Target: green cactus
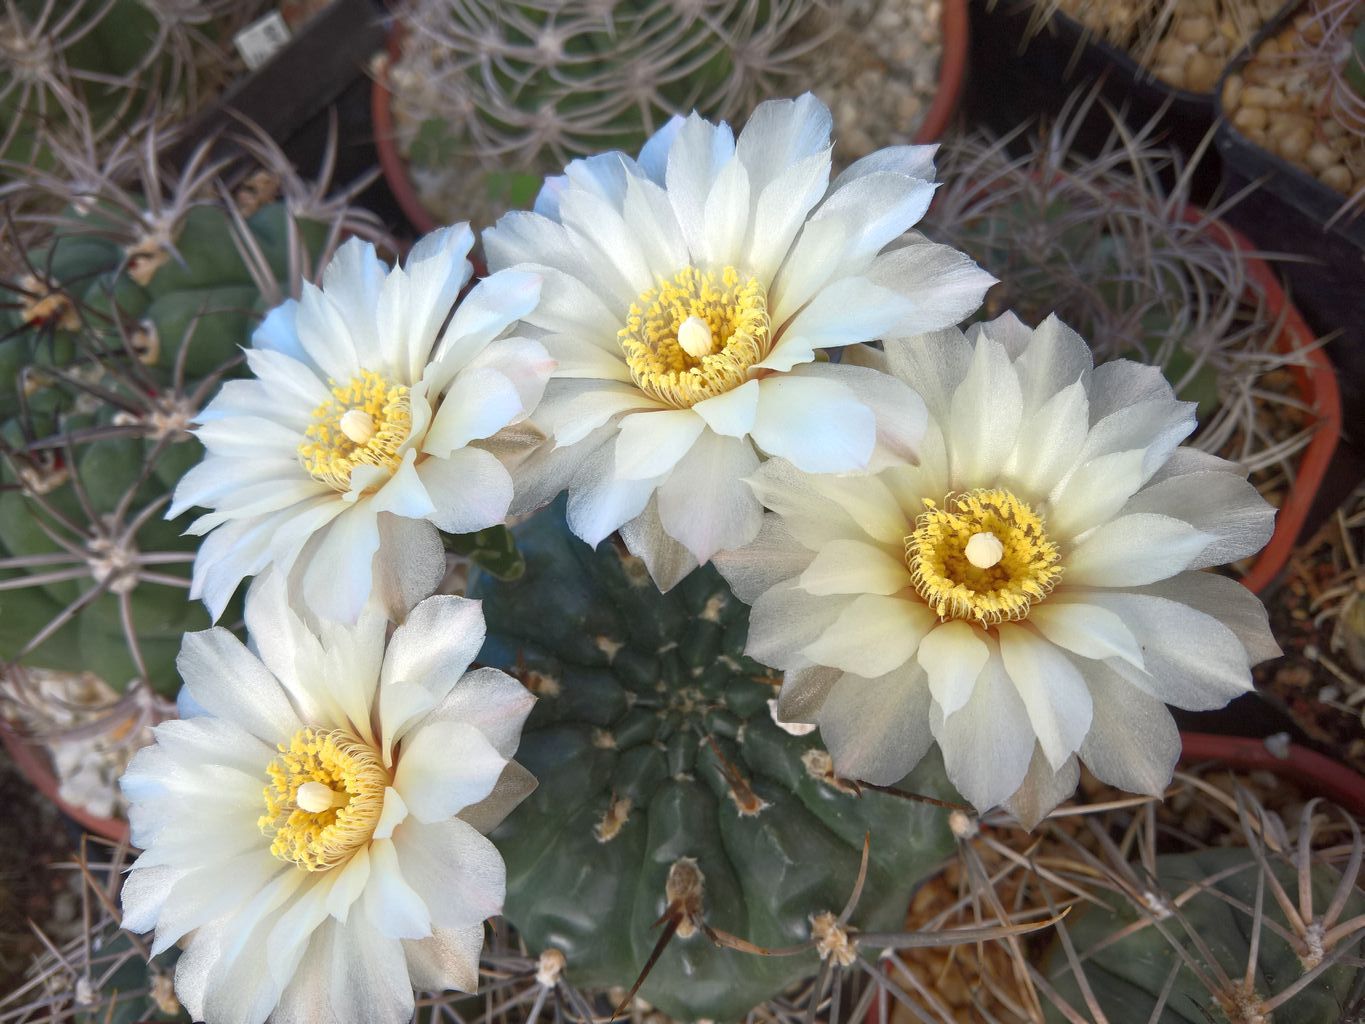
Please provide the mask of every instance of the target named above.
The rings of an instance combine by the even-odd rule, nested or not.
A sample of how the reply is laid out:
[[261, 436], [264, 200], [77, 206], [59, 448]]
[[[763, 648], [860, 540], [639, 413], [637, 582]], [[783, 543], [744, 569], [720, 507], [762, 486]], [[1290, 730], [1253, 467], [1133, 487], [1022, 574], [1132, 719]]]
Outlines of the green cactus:
[[[541, 781], [538, 789], [493, 836], [509, 867], [506, 916], [536, 954], [552, 947], [566, 954], [566, 975], [579, 986], [630, 986], [651, 954], [674, 870], [694, 862], [702, 877], [701, 910], [705, 923], [763, 947], [788, 947], [811, 939], [811, 917], [843, 907], [855, 885], [864, 836], [870, 833], [870, 867], [855, 927], [900, 931], [912, 890], [954, 849], [944, 810], [836, 780], [815, 735], [795, 736], [774, 723], [768, 704], [779, 680], [743, 654], [749, 612], [711, 568], [696, 571], [670, 593], [660, 596], [641, 563], [606, 543], [594, 552], [568, 533], [560, 504], [514, 530], [527, 567], [515, 583], [475, 576], [470, 593], [483, 599], [490, 634], [479, 660], [517, 673], [539, 696], [517, 756]], [[641, 996], [672, 1017], [732, 1021], [816, 971], [817, 954], [765, 958], [714, 946], [703, 933], [681, 928], [644, 983]], [[928, 762], [900, 785], [904, 790], [941, 796], [950, 790], [940, 764]]]
[[[118, 690], [143, 677], [162, 695], [172, 698], [180, 685], [174, 665], [182, 633], [210, 625], [201, 605], [187, 600], [188, 574], [199, 539], [182, 535], [193, 515], [165, 522], [163, 510], [179, 477], [201, 457], [201, 447], [184, 429], [240, 354], [261, 314], [280, 299], [278, 282], [297, 278], [300, 268], [291, 264], [291, 247], [304, 251], [311, 274], [329, 237], [329, 225], [295, 215], [285, 202], [269, 204], [238, 221], [224, 204], [190, 205], [164, 243], [121, 244], [115, 218], [101, 207], [68, 217], [78, 226], [28, 256], [29, 280], [12, 284], [23, 297], [8, 314], [9, 338], [0, 344], [9, 373], [0, 382], [0, 453], [0, 607], [0, 660], [65, 671], [92, 671]], [[266, 268], [250, 267], [241, 250], [255, 247]]]
[[49, 168], [58, 162], [51, 143], [85, 137], [106, 148], [137, 120], [151, 113], [189, 115], [217, 90], [237, 68], [230, 37], [265, 5], [259, 0], [225, 5], [221, 0], [191, 7], [150, 0], [76, 0], [68, 3], [45, 0], [13, 0], [0, 13], [0, 168], [0, 178], [21, 177], [23, 168]]
[[1365, 20], [1354, 28], [1342, 68], [1343, 77], [1354, 94], [1365, 101]]
[[397, 8], [402, 54], [388, 69], [398, 145], [414, 166], [414, 176], [427, 207], [442, 218], [475, 220], [530, 201], [543, 174], [556, 173], [571, 159], [615, 149], [633, 152], [673, 114], [695, 109], [712, 119], [741, 120], [761, 98], [786, 91], [802, 70], [797, 58], [815, 45], [822, 27], [814, 23], [836, 0], [712, 0], [691, 4], [630, 0], [605, 5], [595, 0], [476, 0], [455, 4], [438, 0], [407, 0]]
[[[1354, 936], [1348, 931], [1335, 957], [1329, 940], [1333, 930], [1309, 926], [1301, 936], [1273, 896], [1257, 855], [1247, 848], [1220, 848], [1157, 857], [1155, 891], [1169, 895], [1151, 897], [1143, 910], [1125, 901], [1113, 914], [1089, 905], [1067, 922], [1086, 983], [1110, 1024], [1143, 1024], [1156, 1019], [1173, 1024], [1269, 1024], [1270, 1020], [1307, 1024], [1339, 1024], [1358, 970], [1339, 954], [1358, 955], [1365, 895], [1344, 883], [1340, 872], [1328, 864], [1316, 864], [1305, 878], [1315, 908], [1329, 908], [1337, 891], [1348, 893], [1339, 915], [1355, 919]], [[1057, 991], [1073, 1008], [1085, 1007], [1074, 963], [1055, 948], [1048, 976]], [[1301, 901], [1300, 878], [1287, 863], [1267, 865], [1293, 901]], [[1307, 985], [1287, 998], [1276, 998], [1309, 976]], [[1168, 984], [1170, 988], [1159, 1019], [1153, 1014]], [[1051, 1006], [1048, 1021], [1071, 1020]], [[1173, 896], [1190, 892], [1194, 895], [1174, 906]], [[1265, 919], [1257, 923], [1257, 904], [1261, 905]]]

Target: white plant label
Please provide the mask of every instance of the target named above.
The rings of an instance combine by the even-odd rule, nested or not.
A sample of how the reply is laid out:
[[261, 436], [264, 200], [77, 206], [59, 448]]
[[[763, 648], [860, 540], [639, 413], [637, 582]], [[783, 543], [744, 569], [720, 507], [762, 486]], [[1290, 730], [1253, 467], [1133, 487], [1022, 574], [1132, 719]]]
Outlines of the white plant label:
[[265, 63], [290, 40], [289, 29], [279, 11], [275, 10], [259, 19], [238, 33], [234, 38], [236, 48], [249, 69], [255, 70]]

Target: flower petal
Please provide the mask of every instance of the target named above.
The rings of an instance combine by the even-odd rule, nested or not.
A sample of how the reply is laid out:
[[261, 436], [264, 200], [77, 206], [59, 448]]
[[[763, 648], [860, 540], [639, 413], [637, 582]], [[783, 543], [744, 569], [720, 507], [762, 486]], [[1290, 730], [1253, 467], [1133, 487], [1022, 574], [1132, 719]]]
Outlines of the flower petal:
[[860, 402], [851, 390], [833, 381], [792, 377], [770, 377], [760, 382], [757, 414], [752, 433], [753, 441], [769, 455], [786, 459], [800, 470], [809, 473], [831, 473], [857, 471], [866, 468], [876, 440], [876, 422], [872, 411]]
[[620, 479], [635, 480], [661, 477], [671, 471], [681, 458], [685, 457], [706, 426], [705, 421], [689, 408], [628, 414], [620, 420], [616, 445], [615, 476]]
[[501, 856], [494, 845], [467, 823], [458, 819], [428, 824], [409, 819], [395, 831], [394, 844], [404, 877], [426, 903], [435, 926], [450, 928], [469, 926], [501, 913], [506, 887], [506, 870]]
[[921, 639], [931, 630], [937, 620], [933, 612], [920, 602], [894, 597], [865, 594], [855, 598], [832, 624], [803, 649], [802, 654], [813, 663], [832, 667], [867, 678], [875, 678], [887, 674], [912, 659]]
[[762, 508], [744, 479], [758, 467], [759, 459], [747, 442], [734, 438], [722, 437], [705, 429], [689, 451], [659, 488], [657, 497], [659, 518], [664, 530], [685, 547], [699, 563], [706, 563], [717, 551], [741, 547], [756, 536], [762, 521]]
[[691, 408], [715, 433], [726, 436], [743, 437], [751, 431], [757, 414], [759, 395], [759, 381], [751, 380], [740, 386], [722, 394], [699, 402]]
[[238, 639], [225, 629], [218, 627], [205, 631], [186, 634], [176, 664], [179, 672], [194, 699], [212, 715], [233, 722], [271, 745], [286, 741], [303, 726], [278, 681]]
[[930, 693], [923, 671], [912, 662], [883, 676], [870, 679], [846, 674], [839, 678], [822, 705], [817, 719], [822, 740], [830, 751], [837, 775], [881, 785], [895, 785], [917, 765], [934, 740], [929, 728]]
[[1094, 715], [1090, 731], [1080, 749], [1081, 758], [1094, 775], [1101, 781], [1125, 791], [1160, 796], [1170, 782], [1181, 751], [1181, 741], [1177, 727], [1163, 703], [1101, 665], [1085, 665], [1085, 676], [1093, 698]]
[[940, 709], [931, 707], [930, 726], [943, 752], [945, 765], [950, 781], [970, 803], [983, 813], [1007, 800], [1019, 787], [1025, 778], [1036, 742], [1023, 701], [1004, 669], [998, 652], [994, 650], [981, 671], [968, 701], [961, 709], [945, 718]]
[[966, 622], [956, 620], [939, 624], [923, 637], [917, 651], [917, 661], [927, 674], [929, 691], [944, 716], [950, 716], [963, 707], [970, 699], [977, 681], [990, 655], [990, 649], [979, 630]]
[[820, 549], [800, 577], [800, 586], [808, 592], [817, 595], [866, 593], [884, 595], [896, 594], [912, 584], [911, 578], [903, 558], [890, 555], [883, 549], [857, 541], [847, 540], [834, 540]]
[[977, 342], [966, 376], [952, 396], [947, 433], [952, 479], [955, 488], [966, 489], [989, 484], [999, 476], [1015, 445], [1022, 414], [1022, 397], [1018, 378], [1003, 346], [987, 337], [980, 337]]
[[1119, 587], [1140, 586], [1168, 578], [1185, 569], [1197, 559], [1214, 538], [1183, 521], [1166, 516], [1149, 513], [1135, 513], [1114, 519], [1089, 531], [1064, 558], [1066, 587]]
[[999, 646], [1004, 667], [1020, 694], [1039, 742], [1053, 770], [1060, 771], [1068, 758], [1078, 750], [1090, 726], [1092, 715], [1092, 701], [1081, 672], [1061, 650], [1023, 626], [1002, 624], [997, 627]]
[[507, 762], [476, 727], [456, 720], [427, 722], [405, 735], [393, 785], [416, 820], [426, 823], [448, 820], [461, 810], [486, 798], [492, 791]]
[[504, 522], [513, 498], [514, 487], [511, 475], [495, 456], [478, 448], [461, 448], [442, 458], [427, 458], [417, 470], [436, 510], [428, 518], [444, 532], [458, 535], [472, 533]]

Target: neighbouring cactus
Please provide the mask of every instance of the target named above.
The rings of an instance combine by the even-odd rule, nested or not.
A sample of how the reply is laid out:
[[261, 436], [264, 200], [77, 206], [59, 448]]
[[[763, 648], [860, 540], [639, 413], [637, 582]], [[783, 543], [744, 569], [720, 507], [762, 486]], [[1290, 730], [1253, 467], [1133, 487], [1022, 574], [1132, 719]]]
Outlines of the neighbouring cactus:
[[210, 625], [201, 604], [187, 600], [189, 572], [199, 538], [183, 535], [192, 515], [168, 523], [163, 516], [176, 482], [200, 458], [200, 445], [186, 432], [195, 415], [235, 365], [260, 316], [317, 273], [336, 241], [338, 223], [285, 199], [246, 212], [213, 195], [205, 186], [160, 217], [129, 215], [128, 206], [103, 199], [69, 211], [48, 246], [28, 253], [23, 274], [6, 284], [14, 298], [0, 357], [0, 660], [53, 670], [90, 671], [121, 691], [136, 679], [168, 698], [180, 688], [174, 664], [183, 633]]
[[169, 0], [75, 0], [56, 4], [50, 0], [14, 0], [0, 12], [0, 155], [1, 177], [18, 176], [25, 165], [50, 166], [53, 162], [49, 141], [82, 132], [112, 143], [136, 119], [151, 111], [187, 116], [218, 90], [239, 64], [231, 46], [231, 35], [266, 5], [260, 0], [210, 0], [192, 5]]
[[[1125, 900], [1112, 913], [1085, 905], [1067, 922], [1086, 985], [1110, 1024], [1143, 1024], [1156, 1019], [1173, 1024], [1269, 1024], [1270, 1020], [1307, 1024], [1339, 1024], [1358, 972], [1354, 962], [1365, 926], [1365, 896], [1329, 864], [1317, 864], [1301, 878], [1288, 863], [1262, 863], [1251, 849], [1241, 848], [1212, 849], [1157, 857], [1154, 885], [1142, 909]], [[1341, 900], [1336, 919], [1349, 918], [1344, 935], [1333, 935], [1334, 923], [1315, 922], [1302, 931], [1290, 922], [1262, 872], [1271, 870], [1299, 916], [1305, 894], [1321, 914]], [[1050, 963], [1049, 980], [1073, 1008], [1086, 1006], [1073, 964], [1058, 951]], [[1048, 1021], [1070, 1020], [1053, 1006]], [[1166, 993], [1160, 1017], [1153, 1014]], [[1333, 940], [1346, 949], [1333, 949]]]
[[837, 5], [838, 0], [704, 0], [683, 4], [635, 0], [604, 5], [596, 0], [472, 0], [407, 0], [397, 10], [402, 53], [387, 71], [399, 146], [408, 158], [425, 204], [445, 219], [481, 219], [470, 212], [470, 202], [497, 210], [530, 202], [542, 174], [555, 172], [573, 158], [613, 149], [633, 152], [673, 114], [695, 109], [712, 119], [741, 120], [763, 96], [783, 93], [800, 69], [796, 59], [819, 41], [814, 19]]
[[[945, 810], [837, 779], [815, 734], [797, 735], [775, 724], [768, 707], [780, 679], [743, 655], [749, 612], [710, 567], [696, 571], [669, 593], [659, 594], [642, 563], [607, 542], [594, 551], [568, 533], [560, 504], [513, 530], [526, 564], [523, 576], [511, 583], [475, 575], [470, 594], [483, 598], [489, 633], [480, 661], [518, 674], [539, 696], [517, 755], [541, 785], [493, 836], [508, 864], [507, 916], [535, 954], [554, 948], [565, 954], [565, 973], [576, 985], [627, 987], [635, 980], [659, 937], [655, 924], [693, 866], [700, 871], [702, 914], [707, 924], [764, 947], [787, 947], [811, 940], [813, 917], [842, 908], [855, 886], [864, 836], [870, 834], [870, 867], [854, 924], [864, 929], [901, 930], [912, 891], [954, 848]], [[643, 998], [676, 1018], [733, 1021], [819, 968], [816, 951], [767, 958], [716, 947], [701, 933], [682, 927], [641, 988]], [[898, 788], [941, 797], [951, 792], [939, 763], [932, 758]]]

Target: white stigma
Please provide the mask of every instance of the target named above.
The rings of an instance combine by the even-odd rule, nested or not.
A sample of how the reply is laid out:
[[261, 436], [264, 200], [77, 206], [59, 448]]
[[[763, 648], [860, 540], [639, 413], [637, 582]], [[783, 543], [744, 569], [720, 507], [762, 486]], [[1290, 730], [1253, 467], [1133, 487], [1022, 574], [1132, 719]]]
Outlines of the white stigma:
[[297, 792], [296, 801], [298, 808], [308, 813], [320, 813], [346, 802], [346, 795], [337, 793], [321, 782], [312, 781], [301, 784]]
[[968, 541], [965, 547], [965, 554], [969, 562], [974, 566], [980, 569], [987, 569], [993, 567], [1001, 561], [1004, 553], [1004, 547], [1002, 543], [992, 532], [980, 532], [973, 535]]
[[713, 333], [707, 321], [700, 317], [690, 316], [678, 327], [677, 338], [679, 345], [691, 358], [698, 359], [715, 352]]
[[349, 440], [358, 445], [362, 445], [368, 442], [376, 432], [376, 427], [373, 419], [366, 411], [359, 409], [350, 409], [341, 416], [339, 423], [340, 430]]

